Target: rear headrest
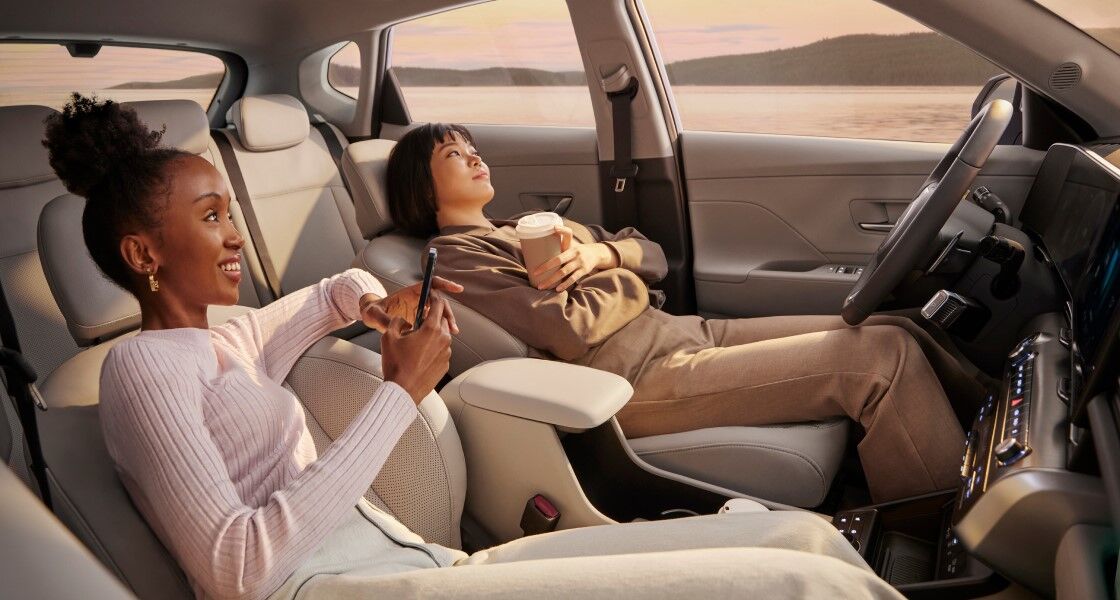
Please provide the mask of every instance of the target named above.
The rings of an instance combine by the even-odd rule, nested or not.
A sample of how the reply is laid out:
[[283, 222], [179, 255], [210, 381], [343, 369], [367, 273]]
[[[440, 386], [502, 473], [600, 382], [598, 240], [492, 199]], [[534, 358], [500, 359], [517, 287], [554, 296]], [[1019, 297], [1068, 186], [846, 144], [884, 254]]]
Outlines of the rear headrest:
[[388, 206], [386, 175], [388, 157], [395, 145], [394, 141], [379, 139], [372, 139], [349, 144], [344, 152], [341, 163], [344, 176], [351, 185], [357, 222], [364, 238], [370, 239], [390, 229], [393, 225]]
[[88, 346], [98, 341], [111, 338], [140, 326], [140, 308], [134, 297], [104, 276], [91, 258], [85, 245], [81, 223], [86, 199], [67, 193], [49, 202], [40, 214], [38, 229], [38, 246], [41, 263], [52, 293], [67, 323], [68, 329], [79, 346]]
[[198, 103], [188, 100], [187, 99], [140, 101], [124, 103], [123, 106], [134, 109], [141, 121], [154, 131], [166, 127], [161, 145], [198, 155], [206, 151], [209, 141], [209, 124], [206, 114]]
[[274, 95], [246, 96], [235, 102], [230, 108], [229, 115], [242, 145], [249, 151], [260, 152], [280, 150], [297, 145], [308, 137], [310, 128], [309, 116], [301, 102], [292, 96], [281, 94]]
[[19, 187], [29, 185], [57, 178], [49, 163], [47, 150], [42, 144], [45, 134], [44, 119], [58, 112], [48, 107], [29, 105], [0, 107], [0, 188]]

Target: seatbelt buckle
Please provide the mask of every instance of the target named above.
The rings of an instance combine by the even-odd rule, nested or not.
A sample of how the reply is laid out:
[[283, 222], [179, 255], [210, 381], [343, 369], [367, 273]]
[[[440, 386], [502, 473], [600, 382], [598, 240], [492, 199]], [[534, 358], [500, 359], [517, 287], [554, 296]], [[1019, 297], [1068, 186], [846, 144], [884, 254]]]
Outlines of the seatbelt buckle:
[[550, 532], [556, 530], [561, 513], [547, 498], [540, 494], [536, 494], [527, 501], [520, 523], [523, 533], [527, 536]]

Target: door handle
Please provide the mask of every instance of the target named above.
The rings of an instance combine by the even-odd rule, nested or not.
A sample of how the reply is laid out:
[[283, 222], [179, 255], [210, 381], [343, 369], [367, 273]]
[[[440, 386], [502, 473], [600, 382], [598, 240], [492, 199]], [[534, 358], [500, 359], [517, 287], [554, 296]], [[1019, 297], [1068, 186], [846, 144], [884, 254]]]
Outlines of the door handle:
[[519, 196], [522, 207], [526, 210], [536, 210], [552, 212], [562, 215], [566, 214], [570, 209], [574, 199], [572, 194], [527, 193], [521, 193]]
[[894, 225], [893, 223], [866, 223], [860, 222], [859, 227], [864, 230], [875, 232], [889, 232], [893, 229]]

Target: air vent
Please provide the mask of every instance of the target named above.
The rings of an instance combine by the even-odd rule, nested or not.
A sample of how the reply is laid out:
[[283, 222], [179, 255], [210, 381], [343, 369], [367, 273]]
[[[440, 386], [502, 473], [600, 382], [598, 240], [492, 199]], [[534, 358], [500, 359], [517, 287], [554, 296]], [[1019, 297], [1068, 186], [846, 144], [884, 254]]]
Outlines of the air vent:
[[1067, 62], [1059, 66], [1051, 75], [1049, 81], [1049, 88], [1056, 90], [1066, 90], [1072, 88], [1080, 81], [1082, 74], [1082, 69], [1077, 63]]

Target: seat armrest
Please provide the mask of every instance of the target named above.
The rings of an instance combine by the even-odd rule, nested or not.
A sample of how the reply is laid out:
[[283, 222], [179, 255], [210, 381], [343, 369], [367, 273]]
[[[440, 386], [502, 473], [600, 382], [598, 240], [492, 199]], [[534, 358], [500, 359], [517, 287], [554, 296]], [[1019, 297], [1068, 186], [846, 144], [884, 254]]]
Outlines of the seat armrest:
[[465, 372], [448, 385], [449, 391], [456, 393], [463, 404], [490, 411], [548, 424], [567, 430], [584, 430], [596, 427], [607, 421], [621, 409], [631, 397], [633, 389], [625, 379], [612, 373], [566, 363], [527, 358], [513, 358], [484, 363]]

